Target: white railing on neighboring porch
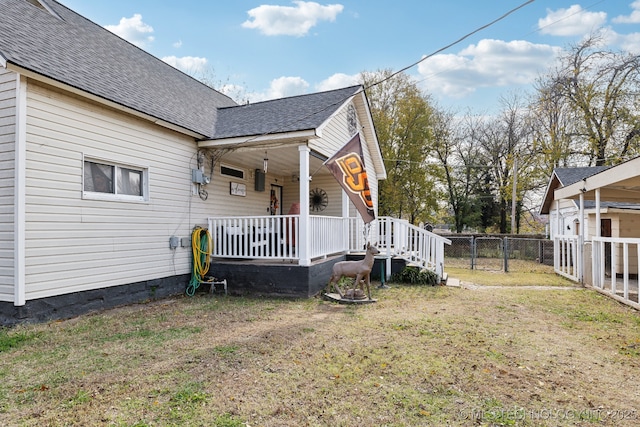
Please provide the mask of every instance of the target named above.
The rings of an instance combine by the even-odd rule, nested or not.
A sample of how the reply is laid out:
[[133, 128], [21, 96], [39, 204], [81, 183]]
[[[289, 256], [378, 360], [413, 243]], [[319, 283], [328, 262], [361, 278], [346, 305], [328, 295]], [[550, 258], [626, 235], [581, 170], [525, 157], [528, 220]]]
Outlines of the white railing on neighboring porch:
[[[432, 270], [441, 278], [444, 273], [444, 244], [451, 244], [450, 240], [412, 225], [407, 221], [383, 216], [366, 226], [360, 218], [348, 218], [321, 216], [310, 216], [308, 234], [310, 251], [309, 258], [316, 259], [339, 253], [363, 251], [367, 241], [377, 245], [382, 255], [387, 257], [398, 256], [422, 268]], [[300, 255], [297, 243], [301, 238], [299, 215], [282, 215], [278, 216], [209, 217], [208, 224], [213, 240], [213, 257], [244, 259], [271, 259], [300, 260]]]
[[554, 269], [556, 273], [579, 283], [582, 279], [582, 237], [577, 235], [556, 235], [554, 238]]
[[[592, 286], [625, 302], [635, 304], [640, 304], [640, 294], [638, 290], [638, 260], [640, 260], [640, 238], [627, 238], [593, 237], [592, 242]], [[607, 243], [610, 247], [610, 251], [606, 251]]]

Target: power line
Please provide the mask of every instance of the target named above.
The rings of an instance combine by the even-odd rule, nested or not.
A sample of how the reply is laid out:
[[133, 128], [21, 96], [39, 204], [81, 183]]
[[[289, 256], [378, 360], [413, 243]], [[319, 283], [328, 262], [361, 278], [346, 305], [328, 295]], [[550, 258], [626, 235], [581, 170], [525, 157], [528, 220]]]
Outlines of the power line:
[[[576, 15], [584, 14], [588, 10], [593, 8], [599, 4], [604, 2], [606, 0], [599, 0], [569, 15], [563, 16], [562, 18], [555, 21], [551, 22], [544, 26], [536, 29], [527, 33], [523, 34], [525, 37], [535, 33], [539, 32], [544, 28], [550, 27], [570, 18]], [[433, 77], [453, 70], [453, 67], [448, 69], [444, 69], [436, 73], [432, 73], [417, 81], [418, 83], [423, 82]], [[431, 56], [435, 55], [437, 52], [431, 55]], [[524, 5], [518, 6], [523, 7]]]
[[461, 42], [471, 36], [489, 27], [502, 20], [513, 13], [529, 4], [534, 2], [536, 0], [529, 0], [512, 9], [496, 19], [470, 32], [453, 42], [437, 50], [415, 62], [395, 72], [383, 79], [370, 85], [370, 86], [365, 89], [378, 85], [411, 68], [419, 64], [429, 58]]
[[[358, 94], [362, 91], [365, 91], [370, 88], [376, 86], [413, 67], [419, 64], [425, 60], [461, 42], [471, 36], [487, 28], [504, 19], [508, 16], [520, 9], [534, 2], [536, 0], [527, 0], [527, 1], [512, 9], [490, 22], [466, 34], [455, 41], [441, 48], [413, 63], [376, 82], [375, 82], [355, 93], [321, 109], [308, 114], [293, 121], [288, 123], [287, 125], [298, 123], [337, 105], [344, 103], [349, 98]], [[249, 138], [243, 142], [238, 144], [238, 146], [248, 143], [264, 136], [280, 132], [282, 127]]]

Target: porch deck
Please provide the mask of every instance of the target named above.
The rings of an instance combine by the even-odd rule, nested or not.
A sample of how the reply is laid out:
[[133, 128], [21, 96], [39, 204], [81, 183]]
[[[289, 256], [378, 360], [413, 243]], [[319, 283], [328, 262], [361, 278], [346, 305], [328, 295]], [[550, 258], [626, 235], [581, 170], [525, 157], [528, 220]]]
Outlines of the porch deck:
[[[380, 252], [373, 274], [384, 271], [388, 280], [392, 271], [392, 259], [398, 257], [421, 267], [434, 271], [441, 278], [444, 268], [444, 244], [450, 244], [449, 240], [401, 220], [387, 217], [378, 218], [368, 227], [358, 218], [343, 218], [320, 216], [309, 216], [306, 227], [302, 226], [300, 216], [297, 215], [209, 218], [209, 228], [213, 241], [210, 275], [227, 281], [229, 293], [294, 297], [309, 297], [317, 294], [326, 286], [334, 263], [361, 253], [367, 242], [377, 245]], [[384, 262], [384, 268], [379, 267]]]

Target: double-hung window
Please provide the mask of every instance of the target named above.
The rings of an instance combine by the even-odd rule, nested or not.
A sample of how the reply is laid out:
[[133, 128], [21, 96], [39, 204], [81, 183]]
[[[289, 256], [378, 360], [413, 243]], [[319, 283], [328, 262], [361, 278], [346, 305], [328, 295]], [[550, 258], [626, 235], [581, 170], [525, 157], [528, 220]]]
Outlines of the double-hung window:
[[83, 188], [83, 198], [109, 200], [138, 201], [148, 201], [148, 174], [145, 168], [108, 162], [100, 160], [92, 160], [85, 158], [83, 175], [84, 179]]

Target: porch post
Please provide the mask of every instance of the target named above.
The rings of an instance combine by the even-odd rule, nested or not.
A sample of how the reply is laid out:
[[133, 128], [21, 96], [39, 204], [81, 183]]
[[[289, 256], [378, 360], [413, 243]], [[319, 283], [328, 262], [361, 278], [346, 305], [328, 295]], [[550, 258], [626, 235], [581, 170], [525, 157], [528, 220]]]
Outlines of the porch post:
[[[561, 225], [560, 216], [560, 200], [555, 200], [556, 208], [556, 222], [555, 233], [553, 233], [552, 237], [554, 244], [554, 268], [557, 272], [559, 270], [561, 265], [560, 260], [560, 247], [561, 249], [559, 238]], [[553, 227], [551, 227], [551, 231], [553, 231]]]
[[559, 235], [563, 234], [562, 229], [562, 225], [560, 209], [560, 199], [556, 200], [556, 210], [557, 214], [556, 221], [556, 229], [554, 237], [558, 235]]
[[577, 269], [577, 277], [579, 282], [583, 284], [583, 274], [584, 258], [583, 260], [584, 248], [583, 248], [585, 237], [585, 225], [586, 227], [584, 216], [584, 195], [582, 192], [579, 196], [579, 222], [580, 230], [578, 235], [577, 260], [578, 264]]
[[[350, 235], [351, 225], [349, 217], [349, 203], [350, 201], [346, 192], [342, 188], [341, 193], [341, 207], [343, 222], [343, 228], [344, 244], [344, 249], [348, 252], [352, 251], [351, 243], [350, 245], [351, 240]], [[355, 220], [353, 223], [355, 227]]]
[[[595, 242], [592, 241], [592, 285], [595, 286], [602, 287], [604, 282], [601, 282], [601, 272], [604, 268], [604, 249], [601, 241]], [[595, 188], [595, 230], [594, 234], [597, 238], [601, 237], [601, 231], [600, 198], [600, 188]]]
[[304, 266], [310, 266], [311, 262], [310, 257], [310, 241], [309, 236], [310, 232], [309, 223], [309, 181], [311, 178], [309, 174], [310, 167], [309, 164], [309, 156], [310, 150], [307, 145], [299, 145], [299, 161], [300, 167], [299, 174], [300, 178], [299, 193], [300, 206], [299, 233], [297, 242], [299, 254], [299, 265]]
[[347, 194], [343, 189], [341, 192], [341, 205], [342, 217], [344, 218], [348, 218], [349, 216], [349, 201], [350, 201]]
[[596, 215], [595, 234], [596, 237], [601, 237], [601, 228], [600, 221], [601, 223], [600, 210], [600, 188], [596, 188], [595, 191], [595, 210]]

